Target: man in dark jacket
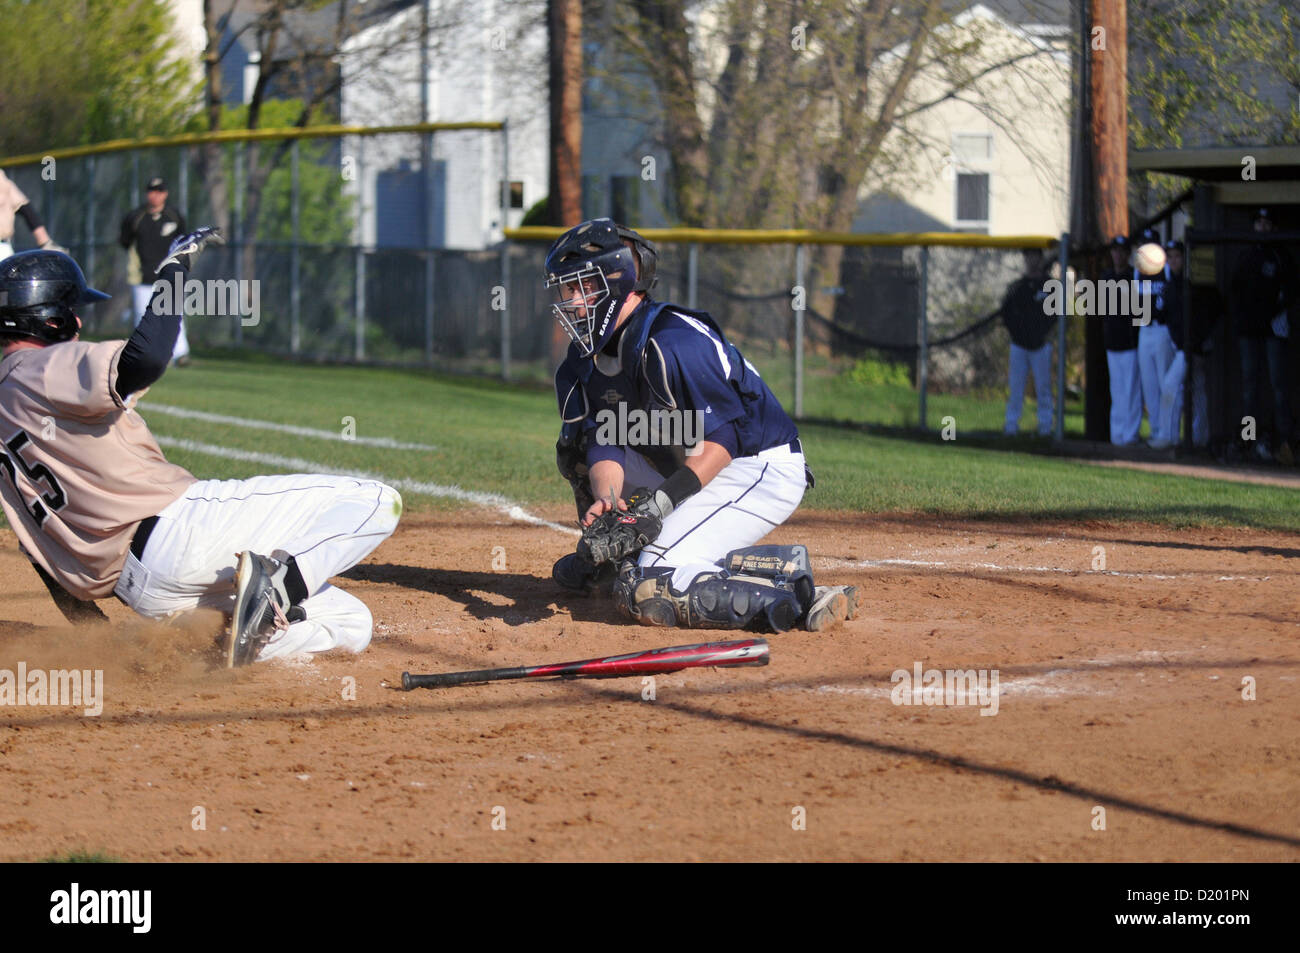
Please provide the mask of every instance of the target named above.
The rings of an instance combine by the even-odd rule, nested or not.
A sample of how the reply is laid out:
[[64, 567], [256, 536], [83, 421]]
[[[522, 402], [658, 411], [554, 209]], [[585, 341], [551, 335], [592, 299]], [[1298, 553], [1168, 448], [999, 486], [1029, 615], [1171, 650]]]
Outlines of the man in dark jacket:
[[[149, 306], [157, 270], [173, 240], [187, 231], [184, 217], [177, 209], [167, 203], [168, 193], [165, 181], [159, 177], [153, 177], [147, 182], [146, 203], [126, 215], [120, 226], [119, 243], [129, 251], [134, 245], [140, 274], [133, 281], [133, 321], [137, 327]], [[177, 365], [183, 366], [189, 362], [189, 347], [182, 319], [172, 358]]]
[[[1250, 247], [1239, 259], [1232, 278], [1233, 306], [1241, 364], [1243, 395], [1242, 415], [1253, 419], [1255, 428], [1259, 428], [1259, 407], [1256, 396], [1262, 364], [1267, 361], [1273, 408], [1272, 443], [1258, 430], [1253, 452], [1260, 460], [1273, 460], [1275, 448], [1278, 461], [1290, 466], [1294, 461], [1290, 445], [1291, 419], [1286, 361], [1289, 330], [1289, 309], [1297, 300], [1295, 265], [1283, 247], [1261, 243]], [[1274, 230], [1274, 221], [1268, 208], [1260, 208], [1254, 223], [1255, 231], [1263, 234]]]
[[1044, 302], [1048, 295], [1044, 287], [1048, 261], [1040, 249], [1024, 251], [1025, 274], [1009, 286], [1002, 305], [1002, 318], [1011, 338], [1009, 377], [1009, 394], [1005, 419], [1005, 434], [1012, 435], [1018, 433], [1028, 373], [1033, 375], [1037, 401], [1038, 434], [1042, 436], [1051, 435], [1054, 410], [1051, 386], [1051, 345], [1049, 336], [1056, 323], [1056, 317], [1048, 314]]

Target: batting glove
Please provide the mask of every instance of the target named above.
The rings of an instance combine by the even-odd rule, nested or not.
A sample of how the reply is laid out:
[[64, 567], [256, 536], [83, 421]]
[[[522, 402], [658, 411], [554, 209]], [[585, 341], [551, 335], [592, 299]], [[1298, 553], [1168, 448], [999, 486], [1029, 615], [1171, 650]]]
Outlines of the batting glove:
[[169, 248], [167, 256], [157, 268], [159, 274], [167, 264], [176, 263], [187, 271], [191, 269], [204, 248], [209, 245], [224, 245], [225, 240], [219, 229], [213, 226], [203, 226], [175, 239]]

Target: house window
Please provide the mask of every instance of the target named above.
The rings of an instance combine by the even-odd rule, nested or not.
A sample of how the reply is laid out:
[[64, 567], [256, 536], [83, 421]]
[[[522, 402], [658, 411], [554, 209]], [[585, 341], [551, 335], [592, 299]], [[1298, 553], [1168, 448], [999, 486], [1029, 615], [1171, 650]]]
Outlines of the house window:
[[[522, 209], [524, 206], [524, 187], [522, 181], [511, 181], [509, 184], [509, 207], [512, 209]], [[502, 183], [499, 179], [498, 184], [498, 196], [499, 196]]]
[[992, 133], [955, 133], [952, 137], [952, 155], [954, 170], [954, 190], [955, 226], [962, 231], [987, 232], [990, 214], [990, 176], [994, 145]]
[[979, 173], [959, 172], [956, 177], [956, 224], [960, 227], [987, 227], [989, 218], [989, 173]]

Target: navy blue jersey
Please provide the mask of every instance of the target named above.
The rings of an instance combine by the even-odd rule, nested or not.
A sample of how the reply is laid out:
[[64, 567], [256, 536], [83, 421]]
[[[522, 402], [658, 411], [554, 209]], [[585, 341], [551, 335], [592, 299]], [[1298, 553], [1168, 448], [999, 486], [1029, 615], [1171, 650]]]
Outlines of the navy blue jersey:
[[798, 429], [750, 363], [725, 337], [709, 315], [647, 300], [629, 317], [619, 339], [617, 356], [580, 357], [572, 346], [556, 377], [561, 413], [567, 427], [580, 427], [586, 439], [588, 465], [608, 458], [624, 464], [626, 450], [633, 449], [646, 456], [657, 470], [666, 476], [684, 463], [686, 449], [703, 439], [723, 445], [734, 458], [754, 455], [768, 449], [791, 444], [798, 436]]
[[[1135, 314], [1144, 307], [1149, 308], [1150, 323], [1165, 325], [1169, 324], [1170, 289], [1174, 282], [1169, 266], [1165, 266], [1156, 276], [1145, 276], [1135, 267], [1132, 272], [1132, 279], [1135, 283], [1134, 289], [1140, 298], [1134, 309]], [[1148, 299], [1148, 305], [1141, 306], [1141, 299]]]
[[[1112, 314], [1107, 313], [1103, 317], [1103, 330], [1105, 350], [1122, 351], [1137, 349], [1140, 328], [1133, 324], [1133, 315], [1127, 312], [1133, 309], [1120, 308], [1118, 313]], [[1116, 271], [1109, 268], [1101, 274], [1101, 281], [1130, 281], [1127, 271]], [[1129, 292], [1133, 287], [1130, 283]]]

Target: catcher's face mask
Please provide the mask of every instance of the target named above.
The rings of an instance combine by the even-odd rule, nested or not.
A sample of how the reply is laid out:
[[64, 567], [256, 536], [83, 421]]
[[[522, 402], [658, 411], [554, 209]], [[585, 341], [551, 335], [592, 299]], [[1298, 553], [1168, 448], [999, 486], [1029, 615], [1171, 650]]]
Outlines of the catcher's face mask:
[[552, 307], [558, 322], [578, 345], [584, 356], [592, 354], [606, 342], [617, 324], [618, 313], [627, 295], [625, 291], [619, 295], [611, 292], [610, 282], [602, 270], [592, 262], [586, 262], [579, 269], [562, 275], [549, 275], [545, 287], [557, 289], [558, 300]]
[[655, 282], [656, 248], [635, 232], [604, 218], [585, 222], [564, 233], [550, 248], [545, 262], [545, 287], [557, 289], [559, 300], [553, 307], [557, 320], [578, 346], [583, 356], [588, 356], [605, 346], [615, 331], [619, 314], [627, 298], [635, 292], [648, 292]]

